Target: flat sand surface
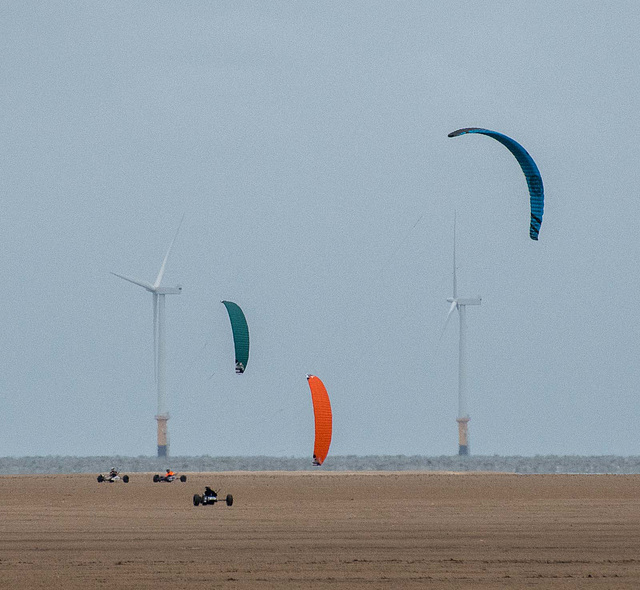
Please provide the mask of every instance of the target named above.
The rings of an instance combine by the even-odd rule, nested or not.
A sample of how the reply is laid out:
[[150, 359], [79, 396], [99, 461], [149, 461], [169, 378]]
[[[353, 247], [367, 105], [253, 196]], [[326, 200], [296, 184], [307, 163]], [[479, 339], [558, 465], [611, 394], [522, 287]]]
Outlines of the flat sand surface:
[[[132, 473], [130, 483], [97, 483], [95, 475], [0, 476], [0, 587], [16, 589], [158, 588], [301, 589], [453, 588], [640, 589], [640, 475], [536, 475], [381, 472], [367, 473], [311, 472], [187, 473], [187, 482], [152, 483], [152, 474]], [[202, 493], [206, 484], [234, 496], [234, 505], [192, 506], [193, 493]]]

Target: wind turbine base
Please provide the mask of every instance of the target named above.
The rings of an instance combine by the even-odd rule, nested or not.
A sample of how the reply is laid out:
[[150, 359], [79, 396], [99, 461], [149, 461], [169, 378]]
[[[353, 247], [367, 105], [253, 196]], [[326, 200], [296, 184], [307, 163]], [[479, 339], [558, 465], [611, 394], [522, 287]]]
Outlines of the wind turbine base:
[[462, 456], [463, 455], [469, 455], [468, 432], [468, 423], [470, 419], [469, 417], [464, 417], [462, 418], [457, 418], [458, 425], [459, 441], [459, 449], [458, 454]]
[[170, 417], [167, 414], [163, 415], [159, 415], [155, 416], [157, 423], [157, 448], [158, 458], [163, 458], [167, 457], [168, 453], [168, 435], [167, 422]]

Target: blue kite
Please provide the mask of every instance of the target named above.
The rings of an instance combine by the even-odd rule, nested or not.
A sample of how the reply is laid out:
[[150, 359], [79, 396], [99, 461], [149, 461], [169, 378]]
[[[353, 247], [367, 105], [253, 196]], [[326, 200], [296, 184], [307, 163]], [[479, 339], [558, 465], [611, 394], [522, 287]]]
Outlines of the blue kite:
[[513, 155], [519, 163], [527, 181], [530, 197], [530, 230], [529, 235], [532, 240], [538, 240], [538, 236], [542, 221], [544, 205], [544, 192], [542, 179], [538, 167], [530, 155], [519, 143], [507, 136], [498, 132], [480, 128], [464, 128], [449, 133], [447, 137], [455, 137], [466, 134], [474, 133], [486, 135], [493, 138], [503, 144]]

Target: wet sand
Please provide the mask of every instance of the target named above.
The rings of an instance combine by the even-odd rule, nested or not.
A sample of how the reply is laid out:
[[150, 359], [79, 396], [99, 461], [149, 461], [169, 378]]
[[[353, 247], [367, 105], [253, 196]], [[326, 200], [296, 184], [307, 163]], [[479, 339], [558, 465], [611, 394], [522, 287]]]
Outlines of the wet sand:
[[[173, 588], [288, 589], [469, 588], [640, 589], [640, 475], [538, 475], [381, 472], [367, 473], [311, 472], [187, 473], [187, 482], [152, 483], [152, 474], [130, 473], [130, 483], [98, 484], [94, 475], [0, 476], [0, 588], [156, 588], [165, 582]], [[193, 493], [201, 493], [206, 485], [234, 495], [234, 505], [192, 506]]]

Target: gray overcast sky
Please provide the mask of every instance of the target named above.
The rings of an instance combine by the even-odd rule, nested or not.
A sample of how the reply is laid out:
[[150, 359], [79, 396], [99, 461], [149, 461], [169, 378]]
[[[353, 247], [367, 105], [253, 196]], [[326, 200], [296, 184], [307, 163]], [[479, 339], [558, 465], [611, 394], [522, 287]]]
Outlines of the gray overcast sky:
[[[482, 295], [482, 307], [467, 310], [472, 454], [639, 454], [638, 265], [638, 178], [640, 10], [636, 1], [341, 2], [71, 2], [0, 2], [0, 253], [2, 346], [0, 455], [154, 455], [156, 398], [153, 376], [151, 295], [109, 274], [113, 271], [153, 281], [182, 214], [186, 217], [166, 270], [165, 285], [183, 284], [181, 296], [167, 296], [167, 364], [172, 454], [311, 456], [313, 415], [305, 373], [316, 373], [327, 385], [334, 411], [333, 454], [453, 454], [457, 452], [457, 321], [438, 343], [451, 293], [452, 224], [457, 210], [460, 295]], [[482, 135], [448, 139], [448, 131], [476, 125], [507, 133], [525, 146], [540, 167], [547, 196], [539, 243], [528, 238], [529, 208], [526, 184], [516, 161], [502, 145]], [[221, 299], [236, 301], [246, 312], [253, 342], [247, 373], [235, 376], [230, 326]]]

